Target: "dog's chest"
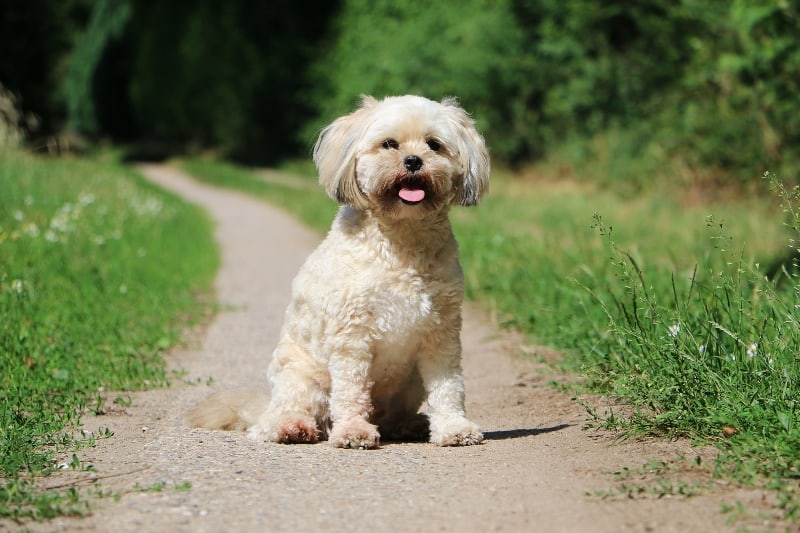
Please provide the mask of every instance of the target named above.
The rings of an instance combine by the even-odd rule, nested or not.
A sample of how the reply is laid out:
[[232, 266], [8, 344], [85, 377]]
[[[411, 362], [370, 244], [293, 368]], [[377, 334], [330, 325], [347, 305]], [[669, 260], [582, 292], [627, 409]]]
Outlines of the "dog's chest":
[[410, 272], [393, 280], [389, 280], [376, 286], [371, 292], [368, 304], [374, 338], [384, 344], [405, 344], [413, 341], [413, 337], [424, 333], [440, 324], [439, 301], [442, 295], [438, 293], [437, 286]]

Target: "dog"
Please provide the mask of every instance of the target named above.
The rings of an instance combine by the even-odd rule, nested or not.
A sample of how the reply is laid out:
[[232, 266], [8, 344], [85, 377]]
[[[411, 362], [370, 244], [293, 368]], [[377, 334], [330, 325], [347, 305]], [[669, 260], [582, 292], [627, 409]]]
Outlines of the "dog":
[[441, 446], [476, 445], [484, 439], [478, 426], [466, 418], [460, 342], [463, 277], [457, 247], [448, 216], [452, 205], [474, 206], [488, 190], [490, 163], [487, 148], [472, 119], [452, 97], [439, 102], [408, 94], [379, 100], [365, 95], [358, 109], [323, 128], [312, 152], [322, 186], [341, 207], [326, 238], [304, 263], [292, 284], [292, 295], [279, 341], [267, 370], [272, 393], [269, 400], [222, 392], [196, 407], [188, 418], [193, 426], [223, 429], [248, 429], [249, 437], [280, 443], [313, 443], [324, 439], [337, 448], [376, 449], [382, 437], [386, 440], [426, 440]]

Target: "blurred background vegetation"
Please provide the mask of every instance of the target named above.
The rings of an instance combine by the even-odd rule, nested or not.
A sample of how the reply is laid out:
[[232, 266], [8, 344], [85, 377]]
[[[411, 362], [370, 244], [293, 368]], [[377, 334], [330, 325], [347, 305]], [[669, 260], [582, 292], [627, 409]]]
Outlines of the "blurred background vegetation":
[[433, 98], [456, 94], [477, 119], [496, 161], [519, 167], [538, 161], [557, 161], [561, 171], [638, 188], [660, 178], [704, 186], [757, 183], [766, 168], [792, 180], [800, 164], [800, 50], [798, 4], [793, 0], [607, 0], [471, 0], [428, 2], [406, 0], [272, 1], [36, 0], [6, 0], [0, 22], [0, 82], [17, 97], [30, 144], [42, 146], [55, 138], [111, 141], [139, 146], [143, 155], [205, 150], [245, 163], [266, 164], [306, 155], [315, 133], [329, 119], [351, 109], [362, 92], [378, 96], [413, 92]]

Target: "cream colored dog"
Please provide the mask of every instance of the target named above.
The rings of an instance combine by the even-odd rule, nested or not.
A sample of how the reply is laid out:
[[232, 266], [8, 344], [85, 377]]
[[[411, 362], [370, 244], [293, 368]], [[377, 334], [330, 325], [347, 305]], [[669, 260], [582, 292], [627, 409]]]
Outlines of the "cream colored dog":
[[[368, 96], [354, 113], [340, 118], [322, 130], [313, 152], [321, 183], [331, 197], [343, 204], [326, 239], [308, 258], [295, 279], [282, 333], [268, 370], [272, 393], [267, 407], [256, 417], [253, 401], [224, 395], [210, 398], [189, 416], [194, 425], [221, 428], [249, 427], [249, 436], [282, 443], [310, 443], [326, 437], [334, 446], [348, 448], [377, 448], [380, 439], [428, 439], [436, 445], [475, 445], [484, 439], [480, 429], [465, 417], [460, 338], [463, 283], [456, 242], [447, 216], [452, 205], [475, 205], [487, 188], [490, 166], [485, 143], [469, 117], [452, 98], [439, 103], [417, 96], [400, 96], [378, 101]], [[418, 412], [426, 399], [425, 416]]]

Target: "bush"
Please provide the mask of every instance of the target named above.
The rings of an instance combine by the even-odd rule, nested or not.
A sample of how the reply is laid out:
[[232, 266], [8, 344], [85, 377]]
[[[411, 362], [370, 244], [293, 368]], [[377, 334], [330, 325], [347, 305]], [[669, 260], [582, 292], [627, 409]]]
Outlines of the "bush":
[[351, 111], [361, 94], [370, 94], [376, 97], [412, 93], [435, 99], [457, 95], [465, 108], [477, 118], [480, 128], [487, 137], [494, 139], [493, 152], [501, 158], [518, 159], [530, 151], [523, 132], [526, 110], [517, 107], [516, 90], [524, 84], [527, 69], [521, 47], [523, 32], [515, 20], [508, 1], [468, 0], [460, 3], [436, 2], [349, 0], [335, 19], [328, 52], [321, 55], [311, 69], [312, 100], [317, 116], [302, 132], [303, 139], [311, 139], [319, 128], [337, 116]]
[[305, 139], [328, 120], [351, 109], [360, 94], [420, 93], [433, 98], [455, 94], [476, 117], [496, 159], [519, 164], [555, 152], [566, 143], [581, 149], [586, 168], [591, 167], [604, 146], [615, 153], [615, 180], [644, 184], [653, 177], [641, 175], [644, 168], [672, 178], [676, 170], [690, 176], [713, 174], [716, 183], [734, 178], [755, 181], [768, 166], [793, 177], [800, 160], [788, 147], [798, 143], [798, 124], [788, 118], [799, 114], [800, 44], [794, 36], [798, 11], [781, 0], [753, 4], [742, 0], [715, 4], [691, 0], [676, 3], [653, 0], [633, 4], [621, 0], [599, 3], [588, 0], [522, 0], [416, 3], [411, 1], [371, 2], [348, 0], [335, 20], [328, 53], [321, 55], [311, 71], [316, 118], [302, 131]]

